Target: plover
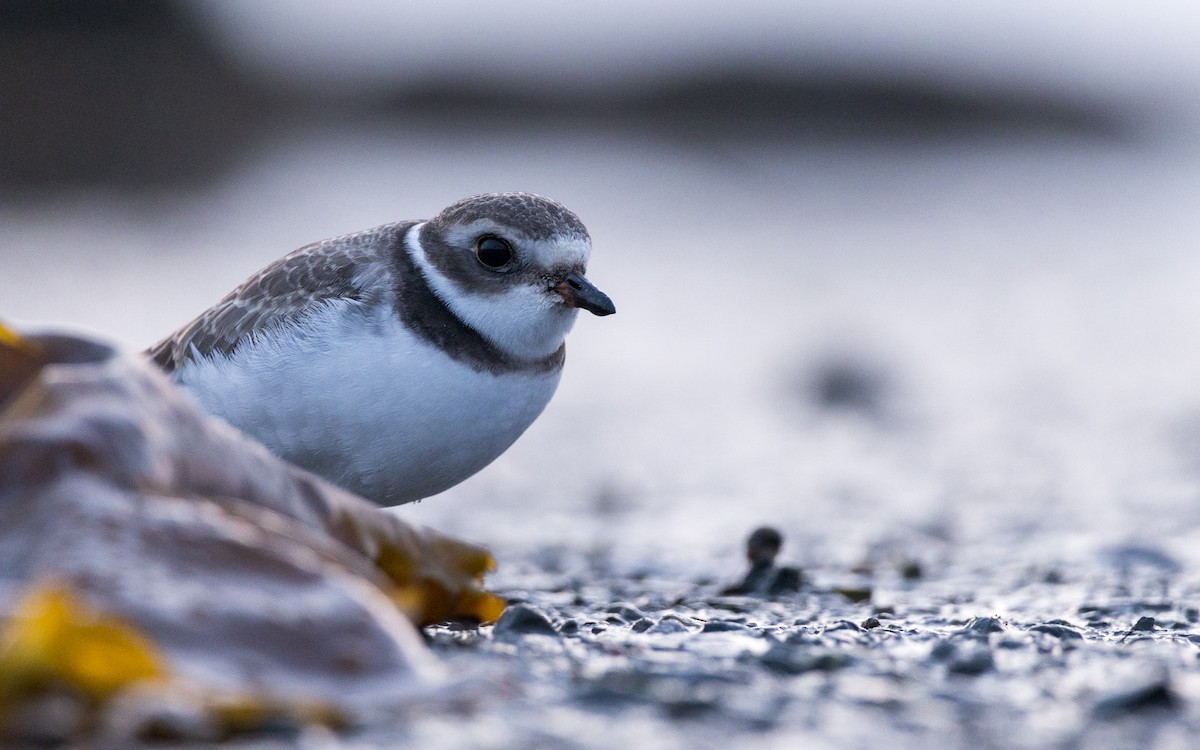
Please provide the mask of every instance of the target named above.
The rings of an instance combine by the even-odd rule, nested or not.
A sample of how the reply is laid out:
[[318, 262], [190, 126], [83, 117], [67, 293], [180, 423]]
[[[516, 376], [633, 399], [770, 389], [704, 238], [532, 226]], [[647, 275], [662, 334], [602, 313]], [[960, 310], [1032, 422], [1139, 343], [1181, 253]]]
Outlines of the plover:
[[429, 220], [399, 222], [305, 246], [261, 270], [200, 316], [146, 352], [209, 411], [258, 439], [280, 456], [382, 505], [401, 504], [434, 495], [473, 475], [503, 453], [541, 413], [558, 385], [564, 361], [564, 340], [580, 308], [601, 316], [616, 312], [610, 299], [584, 277], [591, 246], [589, 234], [576, 215], [555, 201], [529, 193], [500, 193], [464, 198]]

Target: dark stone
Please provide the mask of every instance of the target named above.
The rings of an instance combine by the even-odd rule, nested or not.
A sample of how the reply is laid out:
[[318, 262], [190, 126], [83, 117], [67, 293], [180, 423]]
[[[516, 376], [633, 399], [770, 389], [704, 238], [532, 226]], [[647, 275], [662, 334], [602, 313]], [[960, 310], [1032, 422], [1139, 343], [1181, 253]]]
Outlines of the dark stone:
[[1032, 626], [1028, 629], [1030, 632], [1043, 633], [1065, 641], [1070, 640], [1083, 640], [1083, 635], [1073, 628], [1069, 626], [1052, 622]]
[[680, 617], [676, 615], [666, 615], [650, 628], [648, 632], [655, 634], [674, 634], [690, 632], [695, 624], [694, 621]]
[[1156, 626], [1156, 621], [1154, 617], [1144, 616], [1138, 619], [1136, 623], [1132, 626], [1131, 631], [1138, 632], [1147, 632], [1155, 630]]
[[643, 616], [632, 624], [631, 629], [636, 632], [645, 632], [651, 629], [655, 624], [653, 620]]
[[998, 617], [975, 617], [963, 628], [963, 632], [975, 634], [986, 634], [1005, 631], [1003, 625]]
[[776, 528], [764, 526], [754, 530], [747, 541], [746, 556], [751, 565], [750, 569], [739, 583], [721, 590], [721, 595], [773, 596], [794, 593], [800, 590], [805, 583], [804, 575], [800, 569], [789, 566], [775, 566], [775, 560], [781, 548], [783, 540], [782, 534]]
[[530, 605], [526, 604], [519, 604], [507, 607], [494, 626], [492, 633], [494, 638], [505, 640], [527, 635], [558, 635], [558, 632], [546, 614]]
[[878, 618], [872, 616], [863, 621], [860, 626], [862, 629], [867, 630], [881, 627], [881, 624]]
[[632, 604], [625, 602], [619, 602], [607, 608], [606, 612], [617, 615], [627, 622], [634, 622], [645, 617], [645, 615], [639, 608]]
[[861, 632], [862, 628], [856, 623], [846, 620], [839, 620], [828, 625], [823, 629], [822, 633], [829, 633], [841, 631]]
[[778, 642], [760, 657], [760, 663], [773, 672], [786, 675], [797, 675], [812, 671], [822, 671], [829, 672], [836, 671], [850, 664], [854, 658], [847, 654], [819, 647], [798, 647]]
[[742, 632], [750, 630], [745, 624], [727, 620], [709, 620], [704, 625], [701, 631], [705, 633], [720, 632]]

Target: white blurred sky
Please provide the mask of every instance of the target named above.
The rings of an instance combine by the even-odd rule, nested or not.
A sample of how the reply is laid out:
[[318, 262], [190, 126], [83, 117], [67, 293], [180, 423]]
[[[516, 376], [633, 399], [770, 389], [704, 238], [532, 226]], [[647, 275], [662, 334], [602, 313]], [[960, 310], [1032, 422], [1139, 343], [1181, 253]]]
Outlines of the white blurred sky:
[[596, 86], [634, 88], [688, 71], [707, 61], [764, 69], [795, 68], [905, 72], [975, 85], [1033, 87], [1105, 98], [1183, 103], [1200, 91], [1200, 4], [1192, 0], [1144, 0], [1140, 2], [1085, 2], [1078, 0], [754, 0], [738, 3], [609, 0], [604, 3], [564, 3], [556, 0], [480, 3], [455, 0], [422, 4], [367, 0], [295, 3], [290, 0], [195, 0], [193, 10], [214, 28], [229, 53], [279, 80], [351, 93], [383, 84], [392, 85], [462, 74], [490, 84], [563, 88]]

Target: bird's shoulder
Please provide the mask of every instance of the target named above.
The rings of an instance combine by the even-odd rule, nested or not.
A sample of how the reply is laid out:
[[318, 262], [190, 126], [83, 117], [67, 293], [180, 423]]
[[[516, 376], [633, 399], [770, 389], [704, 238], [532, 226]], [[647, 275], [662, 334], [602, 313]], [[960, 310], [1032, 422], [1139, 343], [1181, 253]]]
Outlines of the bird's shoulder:
[[232, 354], [241, 344], [264, 332], [293, 322], [331, 301], [369, 302], [378, 295], [389, 266], [384, 256], [388, 238], [399, 241], [412, 222], [404, 222], [309, 244], [283, 257], [256, 273], [195, 319], [146, 351], [152, 361], [167, 372], [173, 372], [193, 359]]

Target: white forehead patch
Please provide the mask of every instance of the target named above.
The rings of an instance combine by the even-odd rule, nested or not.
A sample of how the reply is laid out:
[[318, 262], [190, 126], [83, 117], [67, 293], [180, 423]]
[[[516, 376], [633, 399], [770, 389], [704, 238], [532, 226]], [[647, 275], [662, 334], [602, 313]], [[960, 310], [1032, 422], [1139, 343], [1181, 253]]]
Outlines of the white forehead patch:
[[573, 235], [569, 235], [546, 240], [523, 242], [521, 249], [525, 251], [527, 261], [541, 268], [572, 267], [585, 268], [589, 259], [591, 250], [590, 239]]

